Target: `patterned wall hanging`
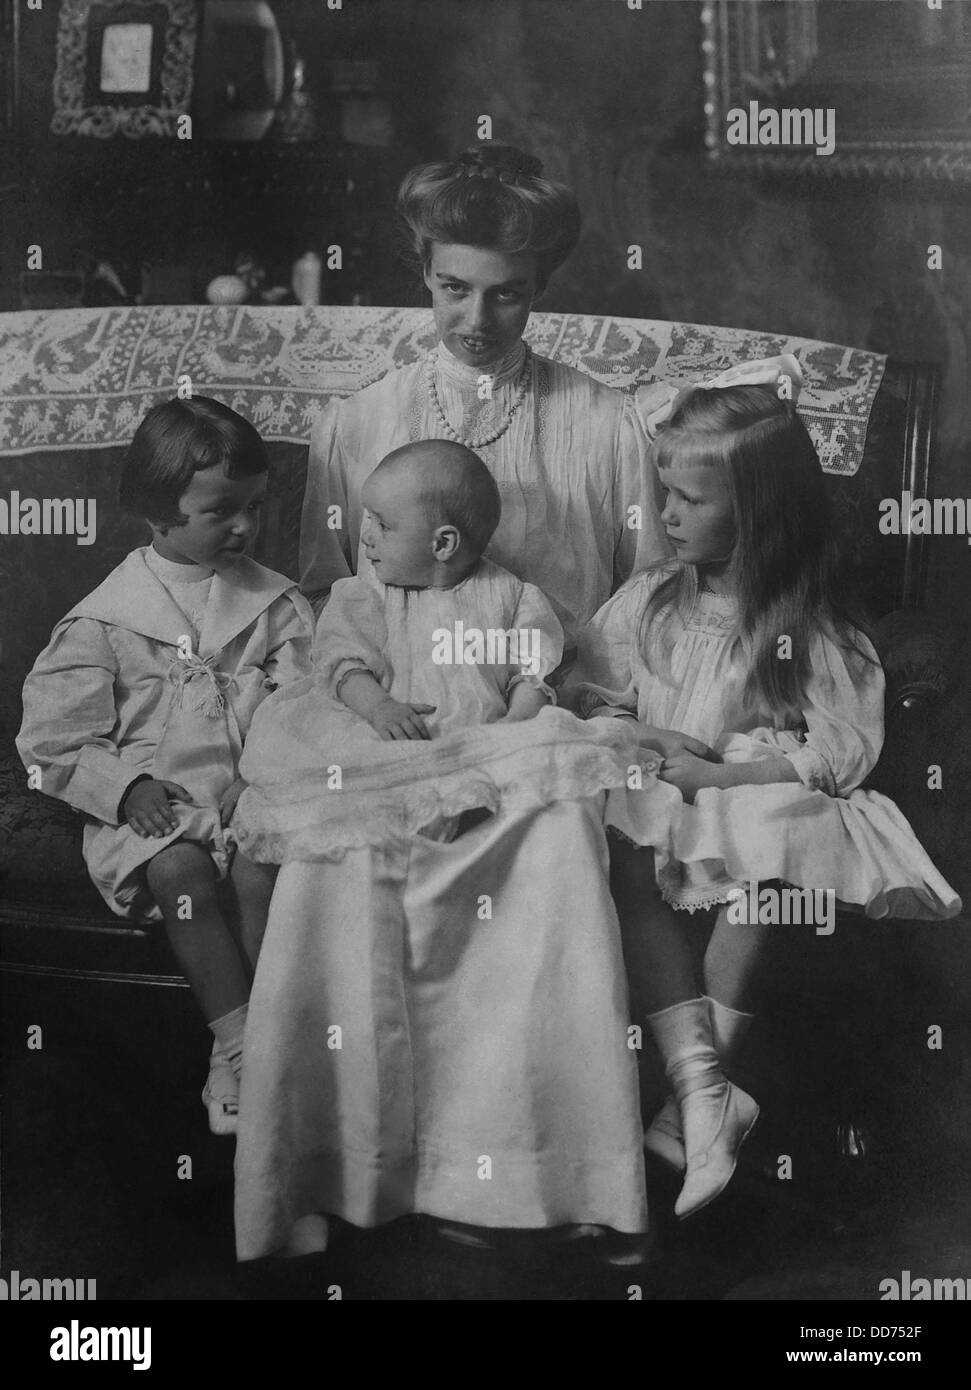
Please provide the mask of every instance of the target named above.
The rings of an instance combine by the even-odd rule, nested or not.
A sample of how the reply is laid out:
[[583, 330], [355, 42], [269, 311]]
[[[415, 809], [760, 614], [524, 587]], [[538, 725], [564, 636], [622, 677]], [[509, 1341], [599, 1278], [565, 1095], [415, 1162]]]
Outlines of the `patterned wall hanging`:
[[53, 84], [52, 133], [94, 136], [105, 140], [119, 133], [133, 139], [149, 136], [177, 136], [179, 116], [187, 115], [192, 94], [197, 18], [196, 0], [62, 0], [59, 15], [56, 69]]

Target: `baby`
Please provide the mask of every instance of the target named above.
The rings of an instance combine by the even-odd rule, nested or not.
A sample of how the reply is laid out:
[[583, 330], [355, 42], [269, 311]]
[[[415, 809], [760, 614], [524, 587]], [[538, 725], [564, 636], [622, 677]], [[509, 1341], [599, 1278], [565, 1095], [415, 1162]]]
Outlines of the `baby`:
[[433, 440], [404, 446], [388, 455], [367, 479], [361, 494], [367, 512], [361, 538], [366, 562], [361, 575], [336, 582], [317, 628], [317, 670], [343, 704], [366, 720], [382, 739], [420, 739], [473, 724], [530, 719], [555, 697], [542, 678], [556, 667], [562, 657], [562, 629], [542, 592], [484, 558], [482, 553], [498, 524], [501, 510], [497, 485], [481, 460], [462, 444]]
[[[452, 971], [468, 982], [478, 959], [495, 991], [480, 1056], [508, 1055], [505, 973], [516, 970], [500, 927], [505, 845], [516, 843], [514, 827], [552, 811], [543, 851], [555, 863], [561, 811], [626, 781], [635, 747], [623, 720], [582, 721], [556, 707], [547, 679], [562, 661], [562, 627], [542, 592], [483, 556], [502, 510], [496, 484], [480, 458], [459, 443], [423, 440], [389, 453], [365, 481], [360, 574], [336, 582], [316, 628], [314, 677], [277, 692], [258, 712], [240, 769], [247, 782], [233, 826], [243, 849], [258, 862], [281, 863], [248, 1024], [237, 1184], [238, 1248], [250, 1250], [252, 1228], [272, 1212], [265, 1245], [295, 1255], [325, 1248], [329, 1220], [370, 1169], [366, 1146], [374, 1135], [400, 1189], [400, 1156], [423, 1144], [429, 1097], [450, 1086], [448, 1028], [449, 997], [440, 981]], [[427, 927], [435, 918], [421, 865], [441, 847], [455, 863], [480, 864], [483, 841], [496, 846], [492, 869], [467, 875], [467, 893], [456, 892], [450, 928], [438, 939]], [[446, 1113], [464, 1111], [473, 1130], [491, 1123], [476, 1113], [476, 1096], [456, 1095], [441, 1103]], [[419, 1031], [433, 1019], [427, 1056], [398, 1022], [399, 1003]], [[481, 1027], [482, 983], [467, 1002], [471, 1031]], [[426, 1141], [444, 1168], [457, 1163], [449, 1142], [438, 1156], [438, 1129]], [[336, 1016], [344, 1019], [346, 1042], [323, 1041]], [[527, 973], [537, 967], [528, 940], [518, 939]], [[558, 959], [552, 974], [570, 974]], [[600, 836], [598, 809], [590, 822]]]
[[434, 439], [410, 444], [390, 453], [369, 476], [361, 493], [366, 508], [359, 575], [337, 581], [315, 629], [315, 676], [278, 692], [258, 714], [240, 770], [248, 785], [234, 823], [242, 847], [262, 863], [339, 856], [349, 847], [396, 842], [415, 834], [446, 840], [501, 806], [543, 805], [605, 785], [618, 771], [612, 738], [581, 723], [558, 709], [548, 679], [562, 661], [563, 632], [550, 604], [539, 590], [483, 556], [502, 510], [496, 484], [482, 461], [464, 445]]

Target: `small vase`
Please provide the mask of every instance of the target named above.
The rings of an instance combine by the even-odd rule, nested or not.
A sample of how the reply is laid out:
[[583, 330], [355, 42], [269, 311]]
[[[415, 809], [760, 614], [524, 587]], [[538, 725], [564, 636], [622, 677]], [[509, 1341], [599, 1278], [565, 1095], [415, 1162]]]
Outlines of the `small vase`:
[[318, 132], [316, 102], [307, 87], [304, 61], [292, 48], [292, 76], [288, 94], [278, 109], [270, 134], [270, 138], [285, 142], [311, 141], [317, 138]]

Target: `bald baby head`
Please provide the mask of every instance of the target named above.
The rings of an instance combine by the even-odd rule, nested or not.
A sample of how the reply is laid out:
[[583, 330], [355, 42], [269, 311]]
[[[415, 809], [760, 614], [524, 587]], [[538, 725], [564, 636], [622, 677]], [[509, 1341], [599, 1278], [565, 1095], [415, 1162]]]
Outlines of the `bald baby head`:
[[482, 461], [468, 447], [448, 441], [431, 440], [409, 444], [389, 454], [366, 479], [360, 496], [367, 513], [361, 534], [366, 556], [382, 583], [403, 587], [450, 587], [462, 581], [475, 566], [499, 522], [501, 506], [497, 486]]
[[370, 477], [377, 479], [381, 474], [407, 478], [415, 500], [425, 513], [433, 528], [444, 525], [454, 526], [476, 558], [485, 550], [500, 520], [501, 506], [497, 485], [482, 460], [466, 445], [446, 440], [427, 440], [406, 445], [388, 454]]

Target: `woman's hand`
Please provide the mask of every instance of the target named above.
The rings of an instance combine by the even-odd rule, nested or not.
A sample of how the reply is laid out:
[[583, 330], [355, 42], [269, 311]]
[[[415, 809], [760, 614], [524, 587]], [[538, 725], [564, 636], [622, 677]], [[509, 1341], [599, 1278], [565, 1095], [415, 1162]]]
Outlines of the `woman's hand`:
[[122, 812], [129, 825], [141, 837], [163, 838], [177, 829], [178, 821], [170, 806], [170, 801], [176, 800], [192, 803], [191, 793], [179, 784], [165, 780], [149, 778], [135, 784], [125, 796], [122, 805]]
[[665, 759], [665, 763], [686, 753], [710, 762], [715, 763], [719, 761], [713, 750], [699, 740], [675, 731], [656, 728], [652, 726], [641, 726], [638, 735], [638, 743], [659, 753]]
[[231, 819], [242, 792], [246, 789], [247, 783], [241, 778], [233, 782], [229, 788], [224, 792], [219, 802], [220, 823], [224, 827], [228, 825]]
[[435, 711], [436, 706], [426, 704], [402, 702], [386, 696], [364, 716], [384, 741], [429, 740], [431, 736], [421, 716]]

